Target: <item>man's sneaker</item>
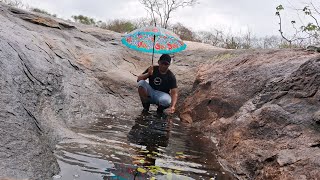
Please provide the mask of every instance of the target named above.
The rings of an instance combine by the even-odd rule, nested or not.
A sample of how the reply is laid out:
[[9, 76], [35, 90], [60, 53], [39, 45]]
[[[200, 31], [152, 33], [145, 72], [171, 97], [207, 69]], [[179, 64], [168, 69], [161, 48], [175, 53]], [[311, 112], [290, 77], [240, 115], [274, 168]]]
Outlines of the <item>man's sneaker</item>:
[[142, 103], [143, 107], [143, 112], [148, 112], [150, 107], [150, 103]]
[[169, 107], [166, 107], [159, 105], [157, 109], [157, 114], [163, 114], [164, 110]]
[[144, 109], [143, 109], [141, 113], [141, 115], [145, 116], [150, 114], [149, 113], [149, 112]]

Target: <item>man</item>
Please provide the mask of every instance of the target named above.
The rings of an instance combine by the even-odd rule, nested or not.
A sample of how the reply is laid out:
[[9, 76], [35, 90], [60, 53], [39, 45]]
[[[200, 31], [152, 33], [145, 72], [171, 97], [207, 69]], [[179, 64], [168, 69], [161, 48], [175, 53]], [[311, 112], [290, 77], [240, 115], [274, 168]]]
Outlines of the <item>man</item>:
[[[140, 75], [139, 75], [137, 80], [138, 84], [138, 90], [141, 101], [145, 112], [149, 111], [150, 104], [154, 104], [158, 105], [157, 113], [162, 114], [165, 109], [169, 108], [169, 113], [174, 113], [175, 111], [178, 95], [177, 85], [175, 76], [169, 69], [171, 61], [171, 57], [167, 54], [163, 54], [160, 58], [158, 62], [159, 66], [151, 66], [145, 71]], [[149, 79], [149, 84], [144, 80]]]

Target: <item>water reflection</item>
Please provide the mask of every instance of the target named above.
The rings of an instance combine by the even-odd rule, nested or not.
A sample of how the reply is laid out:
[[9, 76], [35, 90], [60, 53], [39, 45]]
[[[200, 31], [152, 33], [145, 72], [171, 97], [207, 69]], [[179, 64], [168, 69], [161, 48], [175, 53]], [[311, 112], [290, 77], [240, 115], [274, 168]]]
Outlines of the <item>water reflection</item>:
[[[133, 166], [125, 166], [122, 164], [116, 164], [114, 168], [107, 169], [107, 171], [115, 175], [112, 177], [106, 177], [103, 179], [133, 179], [137, 180], [150, 178], [150, 173], [146, 173], [150, 170], [150, 167], [155, 167], [155, 160], [161, 156], [161, 148], [168, 146], [170, 131], [172, 127], [172, 123], [171, 119], [164, 116], [160, 116], [152, 114], [147, 114], [143, 113], [135, 118], [135, 123], [130, 130], [127, 136], [128, 142], [135, 144], [134, 151], [132, 155], [132, 162]], [[140, 167], [144, 167], [146, 168], [139, 168]]]
[[159, 150], [161, 148], [168, 147], [169, 138], [172, 126], [172, 121], [168, 118], [155, 118], [152, 116], [146, 116], [142, 114], [142, 115], [137, 118], [134, 125], [128, 134], [128, 138], [129, 142], [146, 147], [144, 150], [139, 150], [137, 156], [144, 157], [145, 161], [134, 161], [134, 164], [141, 164], [145, 166], [150, 166], [155, 165], [155, 160], [157, 156], [161, 153]]
[[218, 179], [222, 180], [234, 178], [228, 174], [224, 174], [213, 153], [214, 146], [209, 139], [205, 138], [198, 132], [180, 122], [179, 120], [172, 117], [158, 117], [155, 112], [150, 114], [139, 114], [133, 117], [124, 115], [115, 117], [113, 116], [102, 118], [90, 128], [83, 128], [73, 129], [76, 133], [86, 140], [71, 140], [59, 144], [56, 154], [58, 158], [61, 171], [59, 179], [64, 180], [76, 178], [78, 180], [106, 180], [117, 179], [121, 180], [163, 179]]

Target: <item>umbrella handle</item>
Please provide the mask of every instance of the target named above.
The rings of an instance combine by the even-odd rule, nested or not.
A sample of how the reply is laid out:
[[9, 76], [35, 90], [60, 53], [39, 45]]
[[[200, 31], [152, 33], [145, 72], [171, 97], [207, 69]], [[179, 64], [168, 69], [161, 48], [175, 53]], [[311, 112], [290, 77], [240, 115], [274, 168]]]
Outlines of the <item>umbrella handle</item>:
[[151, 66], [153, 66], [154, 53], [154, 49], [156, 36], [154, 34], [153, 41], [154, 39], [153, 44], [153, 49], [152, 58], [152, 62]]

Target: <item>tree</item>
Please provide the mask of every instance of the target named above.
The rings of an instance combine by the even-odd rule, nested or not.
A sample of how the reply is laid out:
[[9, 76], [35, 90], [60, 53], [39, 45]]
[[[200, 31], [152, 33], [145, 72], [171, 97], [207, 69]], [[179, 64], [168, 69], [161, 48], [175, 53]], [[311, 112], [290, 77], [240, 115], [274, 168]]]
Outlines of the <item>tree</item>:
[[131, 22], [127, 20], [117, 20], [119, 19], [111, 21], [106, 25], [106, 29], [117, 32], [121, 33], [125, 33], [130, 32], [136, 29], [137, 27]]
[[172, 31], [176, 34], [183, 40], [192, 41], [196, 41], [196, 37], [194, 32], [193, 32], [189, 29], [181, 24], [182, 23], [178, 23], [172, 26]]
[[241, 46], [243, 46], [240, 48], [244, 49], [248, 49], [252, 48], [252, 40], [253, 42], [252, 32], [248, 29], [246, 33], [243, 35], [242, 40]]
[[97, 21], [95, 25], [98, 27], [103, 29], [107, 29], [107, 23], [100, 20], [98, 22]]
[[88, 25], [95, 25], [95, 20], [92, 18], [86, 16], [80, 15], [76, 15], [78, 16], [73, 15], [72, 17], [74, 20], [76, 22]]
[[[276, 7], [276, 16], [278, 16], [279, 20], [279, 31], [282, 38], [286, 41], [285, 46], [287, 43], [288, 47], [294, 47], [298, 46], [299, 47], [307, 45], [305, 44], [310, 44], [319, 43], [320, 28], [319, 24], [318, 19], [320, 16], [320, 12], [316, 5], [311, 2], [304, 7], [300, 9], [294, 8], [298, 15], [300, 27], [297, 28], [297, 21], [295, 20], [291, 20], [291, 24], [293, 29], [294, 29], [294, 33], [291, 35], [287, 35], [291, 33], [285, 33], [284, 30], [284, 23], [282, 15], [281, 17], [281, 12], [285, 10], [284, 6], [280, 5]], [[300, 18], [302, 13], [305, 18], [304, 19]]]
[[181, 7], [182, 8], [188, 6], [192, 6], [196, 4], [198, 0], [140, 0], [140, 2], [146, 9], [150, 15], [154, 25], [157, 26], [157, 25], [159, 21], [160, 27], [167, 28], [168, 26], [169, 19], [171, 18], [172, 13]]
[[55, 17], [57, 17], [57, 15], [55, 14], [51, 14], [44, 10], [37, 8], [31, 8], [31, 11], [43, 14]]
[[275, 49], [280, 47], [281, 41], [281, 37], [277, 36], [273, 36], [275, 35], [271, 36], [266, 36], [259, 41], [258, 43], [261, 42], [261, 45], [259, 45], [260, 48], [267, 49]]
[[26, 8], [29, 6], [24, 4], [19, 0], [0, 0], [0, 2], [2, 2], [10, 6], [20, 8]]
[[134, 20], [134, 22], [133, 22], [136, 27], [139, 28], [145, 27], [148, 26], [152, 26], [154, 24], [152, 20], [149, 18], [141, 18]]
[[224, 42], [223, 37], [224, 36], [222, 31], [215, 29], [214, 30], [210, 32], [211, 31], [201, 31], [197, 33], [198, 38], [202, 43], [211, 44], [212, 46], [223, 47]]

